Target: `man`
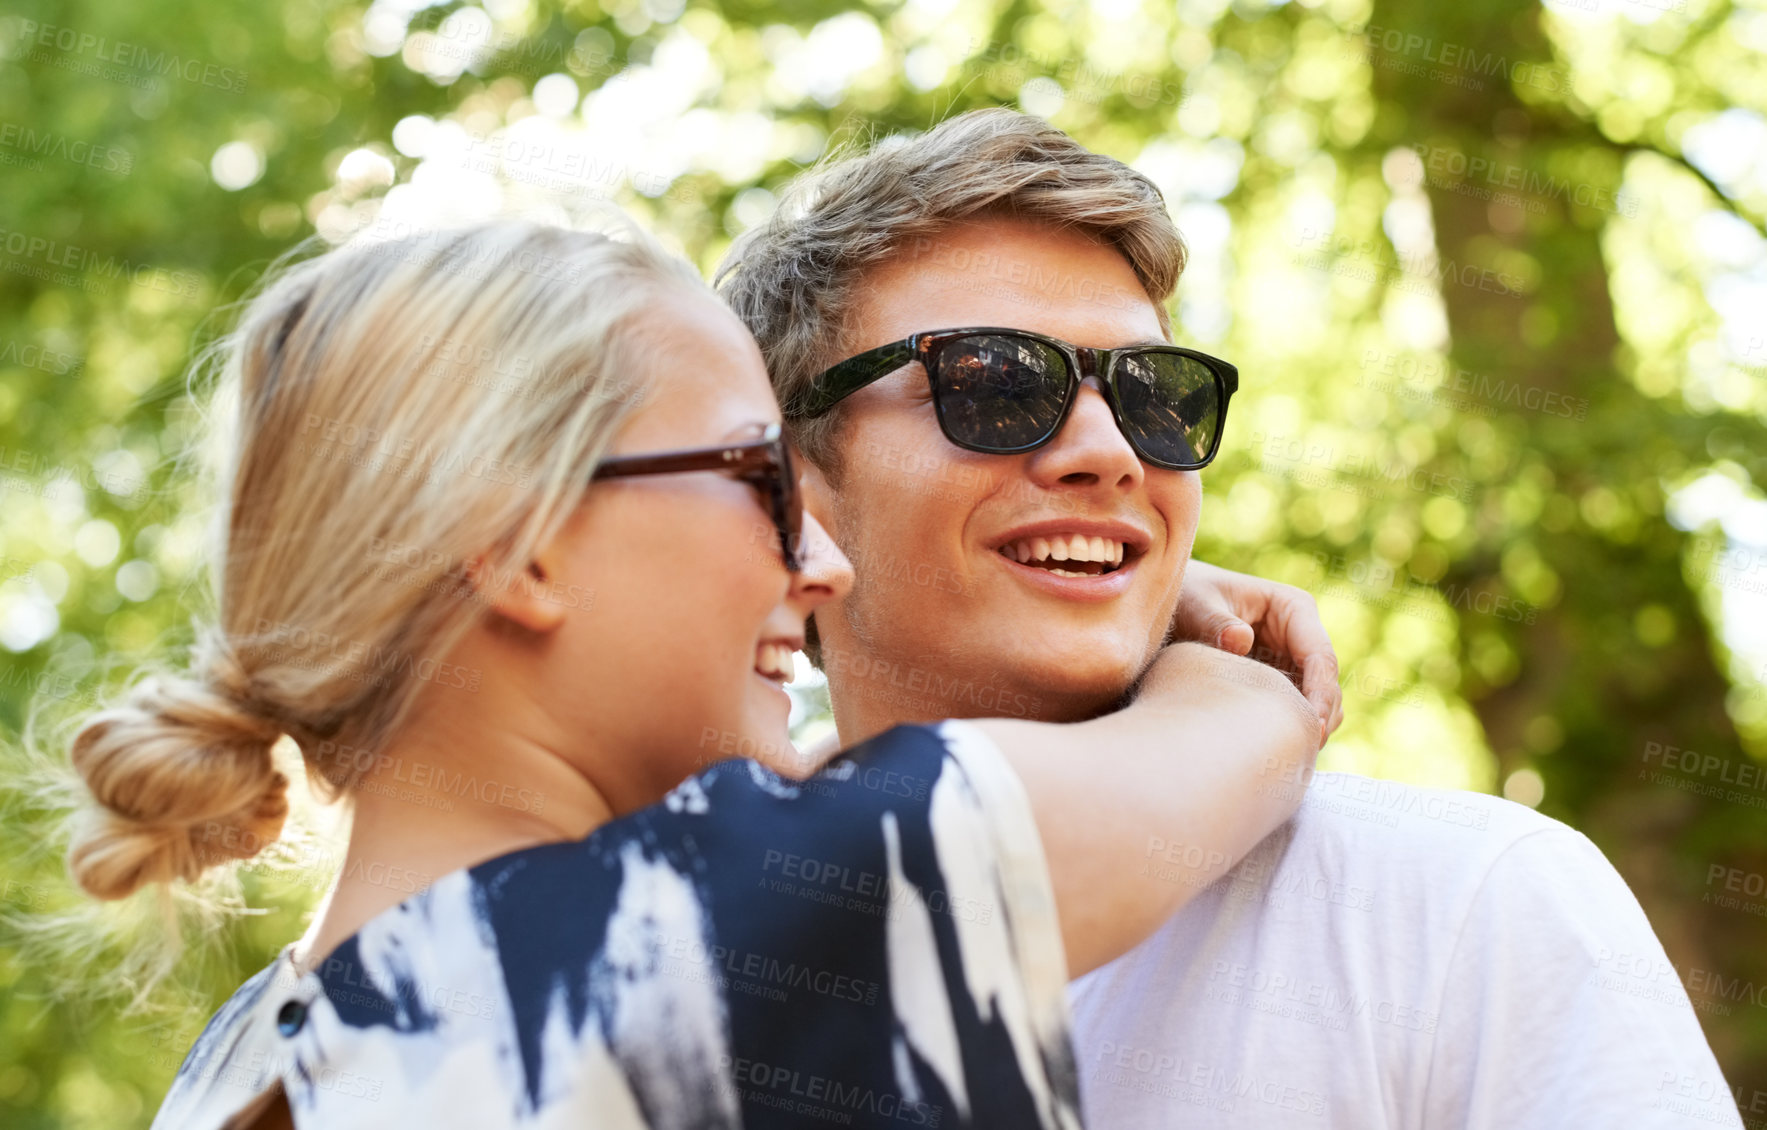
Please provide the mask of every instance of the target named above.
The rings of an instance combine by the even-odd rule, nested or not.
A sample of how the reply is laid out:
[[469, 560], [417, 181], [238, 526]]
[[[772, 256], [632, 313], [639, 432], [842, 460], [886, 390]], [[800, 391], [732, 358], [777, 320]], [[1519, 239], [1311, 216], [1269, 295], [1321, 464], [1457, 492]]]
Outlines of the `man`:
[[[721, 290], [758, 338], [805, 463], [806, 502], [855, 564], [852, 594], [816, 614], [812, 657], [826, 672], [840, 743], [848, 746], [897, 723], [966, 714], [1081, 719], [1118, 704], [1176, 622], [1179, 632], [1230, 613], [1306, 672], [1328, 731], [1339, 713], [1317, 684], [1336, 670], [1303, 595], [1189, 561], [1202, 495], [1195, 466], [1213, 454], [1211, 413], [1223, 412], [1230, 366], [1157, 348], [1107, 356], [1090, 351], [1163, 344], [1184, 248], [1152, 183], [1034, 118], [994, 109], [959, 116], [916, 138], [835, 164], [797, 187], [772, 220], [740, 239], [720, 273]], [[1301, 812], [1225, 877], [1185, 848], [1183, 829], [1146, 845], [1147, 882], [1192, 884], [1198, 893], [1144, 945], [1069, 987], [1088, 1124], [1097, 1127], [1503, 1127], [1741, 1125], [1719, 1070], [1676, 975], [1635, 898], [1596, 847], [1572, 828], [1499, 798], [1324, 773], [1271, 786], [1308, 790]], [[1180, 599], [1203, 571], [1209, 594], [1188, 608]], [[927, 331], [983, 327], [1005, 333], [927, 336]], [[1241, 625], [1223, 641], [1241, 652], [1252, 642]]]

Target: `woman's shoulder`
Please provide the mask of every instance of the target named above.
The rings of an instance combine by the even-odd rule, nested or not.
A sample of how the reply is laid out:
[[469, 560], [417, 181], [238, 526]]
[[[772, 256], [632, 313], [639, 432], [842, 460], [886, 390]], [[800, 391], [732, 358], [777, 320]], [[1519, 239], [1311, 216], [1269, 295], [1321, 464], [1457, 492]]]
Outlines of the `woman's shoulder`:
[[[344, 1126], [371, 1115], [425, 1111], [448, 1125], [508, 1125], [510, 1109], [538, 1119], [594, 1114], [596, 1125], [645, 1127], [645, 1112], [675, 1111], [660, 1123], [734, 1127], [791, 1099], [791, 1087], [814, 1086], [830, 1111], [933, 1119], [994, 1109], [1011, 1114], [992, 1125], [1059, 1125], [1070, 1120], [1073, 1097], [1059, 934], [1039, 850], [1025, 810], [998, 750], [973, 726], [900, 726], [854, 748], [805, 781], [781, 776], [752, 761], [720, 761], [681, 783], [661, 803], [608, 824], [583, 840], [524, 849], [451, 875], [372, 921], [301, 977], [274, 966], [243, 986], [206, 1031], [167, 1106], [244, 1052], [284, 1085], [295, 1115]], [[200, 1119], [165, 1125], [221, 1125]]]
[[184, 1058], [154, 1122], [155, 1127], [219, 1127], [278, 1081], [276, 1019], [279, 995], [301, 979], [291, 960], [292, 946], [284, 949], [274, 961], [244, 982], [212, 1016]]

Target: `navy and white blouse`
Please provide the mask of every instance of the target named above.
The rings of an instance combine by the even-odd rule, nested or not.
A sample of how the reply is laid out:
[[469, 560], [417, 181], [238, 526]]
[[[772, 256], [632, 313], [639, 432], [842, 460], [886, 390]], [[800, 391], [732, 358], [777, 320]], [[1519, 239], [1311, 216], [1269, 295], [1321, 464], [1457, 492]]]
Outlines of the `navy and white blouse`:
[[374, 919], [310, 971], [300, 972], [287, 952], [243, 985], [214, 1017], [186, 1057], [153, 1127], [210, 1130], [256, 1111], [279, 1083], [298, 1126], [337, 1129], [389, 1126], [717, 1130], [740, 1127], [1077, 1128], [1077, 1080], [1067, 1028], [1066, 967], [1046, 864], [1024, 789], [996, 746], [971, 723], [899, 727], [858, 746], [803, 782], [781, 777], [752, 761], [726, 760], [686, 780], [658, 804], [595, 829], [585, 840], [527, 848], [452, 874]]

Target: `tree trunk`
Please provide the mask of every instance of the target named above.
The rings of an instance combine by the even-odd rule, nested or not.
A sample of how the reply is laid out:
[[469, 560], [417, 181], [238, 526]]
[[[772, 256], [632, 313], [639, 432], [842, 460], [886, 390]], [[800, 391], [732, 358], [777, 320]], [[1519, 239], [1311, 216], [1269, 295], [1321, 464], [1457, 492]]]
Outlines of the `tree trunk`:
[[[1539, 5], [1516, 0], [1482, 0], [1468, 5], [1376, 5], [1369, 51], [1382, 112], [1367, 158], [1397, 146], [1422, 147], [1455, 369], [1486, 394], [1511, 459], [1502, 476], [1478, 481], [1470, 518], [1476, 545], [1453, 561], [1440, 586], [1451, 593], [1517, 594], [1535, 556], [1557, 577], [1557, 592], [1523, 618], [1486, 614], [1458, 601], [1464, 687], [1500, 764], [1500, 780], [1523, 765], [1537, 768], [1547, 784], [1542, 810], [1582, 830], [1609, 856], [1639, 898], [1682, 977], [1732, 1087], [1746, 1099], [1767, 1085], [1767, 952], [1762, 919], [1722, 905], [1713, 865], [1766, 872], [1767, 788], [1745, 784], [1760, 767], [1746, 756], [1723, 705], [1729, 683], [1713, 662], [1710, 629], [1683, 574], [1684, 537], [1664, 519], [1663, 480], [1705, 462], [1711, 424], [1640, 392], [1625, 372], [1599, 237], [1615, 212], [1624, 149], [1548, 98], [1567, 82], [1539, 28]], [[1514, 495], [1518, 483], [1544, 484], [1549, 497], [1531, 522]], [[1672, 749], [1697, 751], [1699, 768], [1684, 771]]]

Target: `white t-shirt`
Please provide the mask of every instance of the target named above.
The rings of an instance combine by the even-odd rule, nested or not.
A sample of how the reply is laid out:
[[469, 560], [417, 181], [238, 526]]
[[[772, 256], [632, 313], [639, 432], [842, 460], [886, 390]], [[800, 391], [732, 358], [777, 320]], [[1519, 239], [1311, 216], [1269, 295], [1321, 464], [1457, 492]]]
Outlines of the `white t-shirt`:
[[[1208, 886], [1137, 949], [1071, 983], [1069, 992], [1085, 1122], [1091, 1130], [1149, 1130], [1322, 1127], [1526, 1130], [1569, 1127], [1740, 1127], [1742, 1119], [1693, 1009], [1704, 982], [1690, 969], [1685, 989], [1633, 894], [1598, 849], [1580, 832], [1518, 804], [1484, 794], [1421, 788], [1347, 774], [1319, 773], [1298, 813], [1224, 878]], [[1184, 881], [1185, 844], [1155, 841], [1146, 861], [1150, 881]]]

